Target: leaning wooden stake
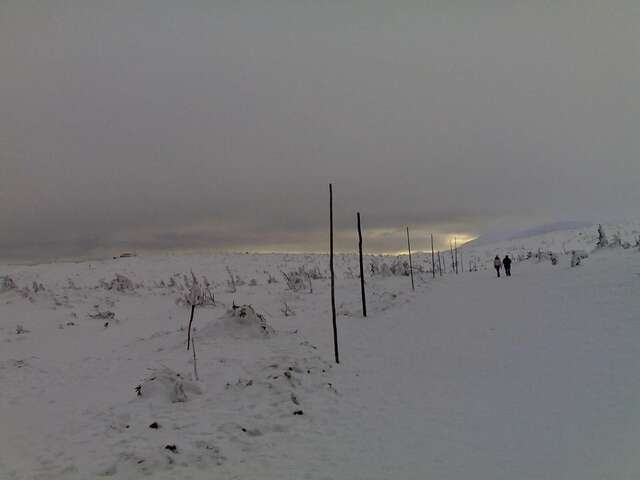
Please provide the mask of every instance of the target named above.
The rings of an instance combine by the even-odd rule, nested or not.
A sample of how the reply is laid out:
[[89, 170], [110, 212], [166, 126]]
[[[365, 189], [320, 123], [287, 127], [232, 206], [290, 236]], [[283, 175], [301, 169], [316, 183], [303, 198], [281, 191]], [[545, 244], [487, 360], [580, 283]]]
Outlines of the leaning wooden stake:
[[361, 223], [360, 214], [361, 213], [357, 212], [357, 227], [359, 239], [359, 263], [360, 271], [361, 291], [362, 303], [363, 317], [367, 316], [366, 304], [365, 293], [364, 268], [363, 267], [363, 245], [361, 227]]
[[407, 227], [406, 229], [407, 233], [408, 251], [409, 255], [410, 273], [411, 278], [412, 290], [415, 290], [413, 274], [412, 263], [411, 250], [410, 243], [409, 228]]
[[432, 263], [432, 273], [434, 280], [436, 275], [435, 270], [435, 260], [434, 245], [433, 234], [431, 234], [431, 243]]
[[188, 328], [188, 335], [187, 346], [187, 350], [189, 350], [191, 341], [191, 328], [194, 315], [195, 308], [195, 304], [193, 304], [191, 310], [191, 314], [189, 323]]
[[334, 263], [333, 259], [334, 255], [333, 226], [333, 207], [332, 184], [329, 185], [330, 195], [330, 263], [331, 285], [331, 295], [332, 317], [333, 324], [334, 346], [335, 360], [338, 365], [339, 363], [339, 356], [337, 334], [335, 299], [335, 286]]
[[443, 275], [442, 263], [441, 258], [440, 251], [438, 251], [438, 259], [439, 271], [441, 278]]

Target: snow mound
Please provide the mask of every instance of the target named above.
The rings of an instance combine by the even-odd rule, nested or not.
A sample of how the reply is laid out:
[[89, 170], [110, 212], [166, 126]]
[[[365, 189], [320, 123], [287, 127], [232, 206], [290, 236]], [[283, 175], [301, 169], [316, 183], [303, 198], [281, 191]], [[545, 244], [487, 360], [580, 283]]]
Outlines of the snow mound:
[[198, 395], [203, 393], [201, 388], [197, 383], [190, 380], [183, 375], [174, 371], [167, 367], [163, 367], [158, 369], [152, 369], [149, 374], [141, 384], [136, 387], [136, 392], [139, 398], [146, 399], [160, 399], [172, 403], [187, 402], [192, 395]]
[[256, 312], [251, 305], [246, 305], [238, 306], [234, 305], [218, 322], [211, 323], [198, 332], [198, 337], [217, 337], [222, 336], [234, 338], [251, 339], [257, 339], [266, 338], [275, 335], [276, 331], [269, 325], [264, 316]]

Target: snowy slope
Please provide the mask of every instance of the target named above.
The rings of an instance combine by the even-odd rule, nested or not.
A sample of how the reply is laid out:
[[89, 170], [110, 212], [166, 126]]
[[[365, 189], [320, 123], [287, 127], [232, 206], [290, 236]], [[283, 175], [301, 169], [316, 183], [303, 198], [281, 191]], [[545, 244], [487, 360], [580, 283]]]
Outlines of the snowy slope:
[[[0, 283], [0, 479], [171, 478], [446, 479], [635, 478], [640, 472], [634, 448], [640, 441], [640, 299], [640, 251], [619, 248], [596, 251], [578, 268], [570, 268], [565, 255], [558, 266], [532, 260], [515, 263], [513, 278], [497, 280], [487, 271], [437, 277], [418, 272], [413, 293], [407, 276], [366, 273], [369, 317], [361, 318], [356, 257], [337, 257], [337, 300], [342, 364], [333, 363], [326, 255], [164, 255], [85, 263], [0, 267], [13, 280]], [[482, 247], [474, 253], [489, 261], [494, 252], [591, 247], [595, 231], [559, 232]], [[194, 379], [192, 352], [185, 350], [189, 308], [180, 302], [192, 270], [200, 278], [207, 276], [217, 304], [196, 308], [194, 327], [199, 381]], [[294, 293], [283, 278], [302, 267], [317, 277]], [[394, 258], [369, 257], [379, 272], [389, 272]], [[637, 230], [637, 224], [615, 225], [630, 240]], [[429, 269], [430, 255], [416, 255], [415, 266]], [[262, 319], [233, 307], [250, 303]], [[119, 274], [128, 277], [133, 284], [111, 282]], [[234, 293], [226, 266], [235, 278]]]
[[[517, 261], [537, 252], [552, 252], [566, 259], [570, 257], [572, 250], [583, 250], [587, 252], [593, 251], [597, 242], [597, 225], [571, 229], [562, 229], [539, 234], [534, 230], [535, 234], [527, 237], [515, 236], [518, 237], [487, 244], [478, 245], [472, 242], [460, 249], [468, 260], [474, 257], [479, 258], [483, 266], [490, 268], [492, 259], [496, 254], [502, 257], [507, 254]], [[632, 248], [640, 236], [640, 222], [628, 222], [602, 225], [610, 240], [614, 235], [618, 234], [623, 242], [627, 242]], [[465, 262], [466, 269], [469, 262]]]
[[473, 240], [468, 242], [468, 246], [473, 247], [498, 243], [501, 242], [540, 236], [552, 233], [564, 232], [570, 230], [593, 228], [593, 222], [565, 221], [540, 225], [522, 230], [501, 230], [488, 232]]

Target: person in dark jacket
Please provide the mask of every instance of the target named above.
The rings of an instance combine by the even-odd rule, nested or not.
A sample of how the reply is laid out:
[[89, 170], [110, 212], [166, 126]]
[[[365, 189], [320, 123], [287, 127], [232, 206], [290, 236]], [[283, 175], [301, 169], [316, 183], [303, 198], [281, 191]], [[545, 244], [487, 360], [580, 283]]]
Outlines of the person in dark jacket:
[[502, 261], [502, 263], [504, 267], [506, 276], [511, 276], [511, 272], [510, 269], [512, 261], [511, 260], [507, 254]]
[[501, 260], [500, 260], [499, 256], [496, 255], [495, 259], [494, 257], [494, 268], [495, 268], [497, 273], [497, 277], [500, 278], [500, 271], [502, 264]]

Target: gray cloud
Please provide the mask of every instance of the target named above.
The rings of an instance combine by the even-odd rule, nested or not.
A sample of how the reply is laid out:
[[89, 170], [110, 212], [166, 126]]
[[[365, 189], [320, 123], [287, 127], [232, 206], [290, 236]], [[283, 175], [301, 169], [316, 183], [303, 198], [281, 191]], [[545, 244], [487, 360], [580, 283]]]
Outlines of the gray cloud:
[[175, 5], [167, 1], [7, 0], [0, 5], [0, 235], [1, 256], [72, 255], [112, 248], [326, 249], [327, 183], [334, 182], [339, 247], [351, 249], [355, 210], [361, 210], [375, 250], [402, 250], [402, 226], [409, 223], [422, 233], [432, 229], [441, 235], [478, 233], [494, 221], [525, 223], [545, 220], [633, 215], [640, 200], [640, 141], [637, 131], [640, 119], [638, 26], [640, 6], [632, 0], [531, 2], [492, 1], [424, 2], [226, 1], [185, 1]]

